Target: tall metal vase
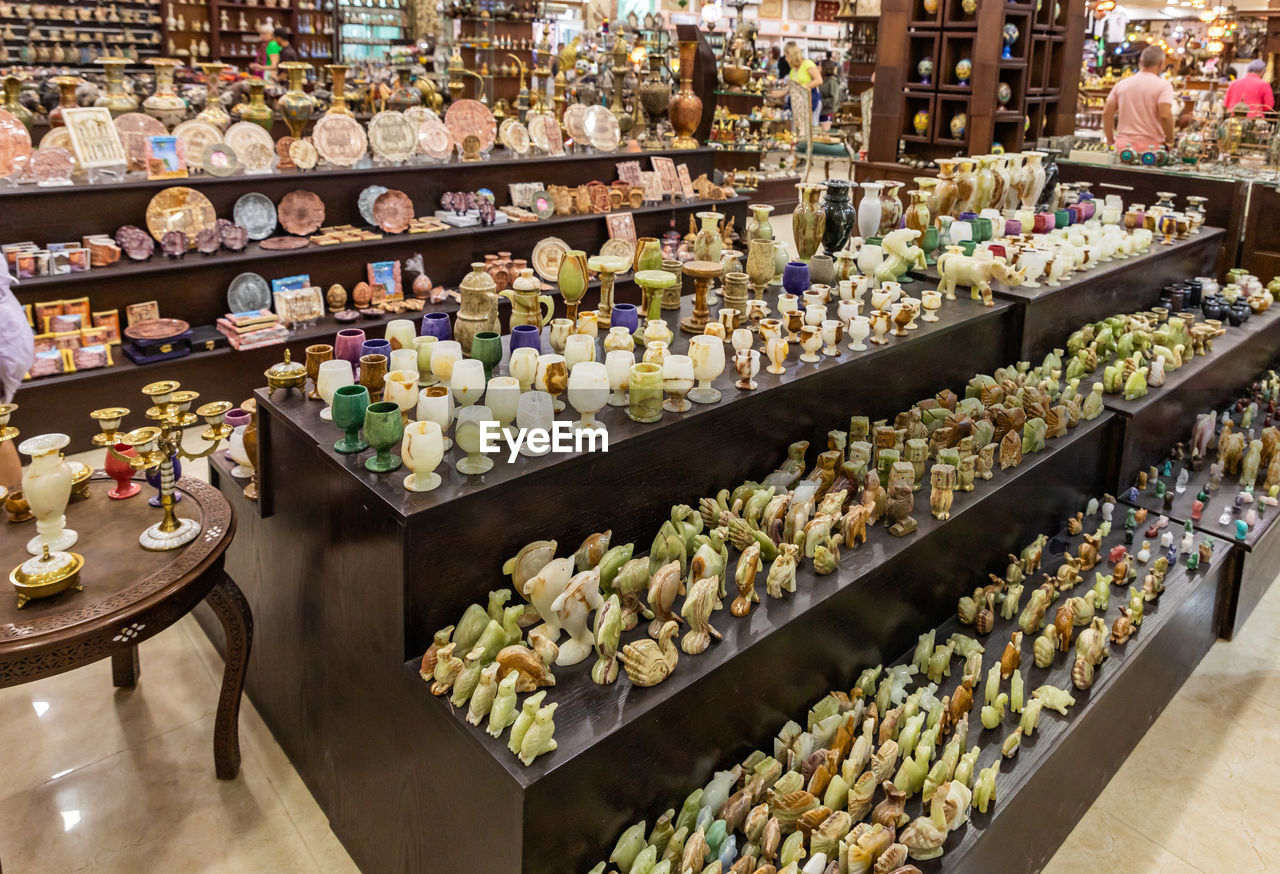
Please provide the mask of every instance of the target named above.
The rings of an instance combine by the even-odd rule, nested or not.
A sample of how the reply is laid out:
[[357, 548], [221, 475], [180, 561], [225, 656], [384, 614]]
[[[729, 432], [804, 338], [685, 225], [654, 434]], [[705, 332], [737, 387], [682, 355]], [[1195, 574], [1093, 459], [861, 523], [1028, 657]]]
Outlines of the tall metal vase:
[[694, 91], [692, 80], [698, 42], [691, 40], [683, 40], [679, 42], [680, 64], [680, 85], [678, 91], [672, 96], [668, 105], [668, 114], [675, 136], [672, 146], [678, 149], [697, 149], [698, 144], [693, 135], [701, 119], [703, 108], [702, 101]]

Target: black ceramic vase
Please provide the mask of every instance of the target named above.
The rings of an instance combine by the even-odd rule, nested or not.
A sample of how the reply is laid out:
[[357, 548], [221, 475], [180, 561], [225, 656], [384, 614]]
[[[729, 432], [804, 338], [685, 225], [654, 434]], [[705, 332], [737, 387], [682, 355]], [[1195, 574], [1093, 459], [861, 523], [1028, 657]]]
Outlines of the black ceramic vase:
[[851, 183], [843, 180], [828, 180], [824, 199], [824, 206], [826, 210], [826, 221], [822, 239], [823, 250], [833, 257], [845, 247], [856, 223], [856, 211], [850, 199], [849, 192]]

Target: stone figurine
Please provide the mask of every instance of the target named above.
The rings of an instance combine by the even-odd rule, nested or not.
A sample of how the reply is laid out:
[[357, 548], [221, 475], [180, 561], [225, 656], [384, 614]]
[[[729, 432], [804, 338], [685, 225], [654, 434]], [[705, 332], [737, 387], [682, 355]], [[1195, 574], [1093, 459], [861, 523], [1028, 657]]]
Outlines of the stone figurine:
[[664, 622], [658, 634], [658, 642], [648, 639], [642, 639], [625, 645], [619, 657], [628, 676], [634, 685], [644, 687], [654, 686], [666, 679], [674, 670], [677, 664], [679, 654], [673, 639], [678, 631], [678, 623], [673, 619]]
[[947, 520], [950, 516], [950, 510], [953, 500], [956, 481], [956, 469], [948, 464], [934, 464], [930, 471], [931, 485], [930, 507], [932, 515], [939, 520]]
[[714, 610], [720, 603], [718, 593], [719, 583], [716, 577], [706, 577], [697, 581], [690, 587], [688, 596], [680, 614], [689, 622], [690, 629], [681, 642], [681, 648], [687, 655], [696, 655], [706, 650], [710, 643], [711, 638], [721, 639], [721, 635], [710, 623], [710, 618]]
[[615, 593], [610, 595], [603, 605], [597, 612], [593, 632], [593, 644], [598, 658], [592, 669], [592, 679], [596, 684], [607, 685], [616, 681], [618, 674], [617, 655], [623, 623], [623, 610], [619, 595]]
[[796, 544], [784, 543], [779, 545], [778, 552], [768, 572], [766, 580], [766, 589], [769, 596], [775, 598], [781, 598], [784, 592], [794, 592], [796, 588], [796, 579], [797, 559], [800, 549]]
[[747, 616], [750, 612], [752, 603], [758, 603], [760, 599], [755, 590], [755, 581], [761, 567], [760, 550], [758, 544], [752, 543], [740, 556], [735, 573], [738, 594], [731, 606], [731, 614], [739, 618]]

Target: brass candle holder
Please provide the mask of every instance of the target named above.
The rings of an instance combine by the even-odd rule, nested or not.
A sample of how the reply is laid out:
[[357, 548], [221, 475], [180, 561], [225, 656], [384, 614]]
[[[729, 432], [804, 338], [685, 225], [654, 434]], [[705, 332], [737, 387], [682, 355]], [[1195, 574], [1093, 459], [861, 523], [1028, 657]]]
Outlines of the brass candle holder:
[[11, 403], [0, 403], [0, 442], [5, 442], [15, 438], [20, 434], [19, 429], [8, 424], [10, 418], [13, 413], [17, 411], [19, 405]]
[[129, 415], [130, 409], [121, 407], [109, 407], [92, 411], [89, 416], [97, 421], [103, 433], [94, 436], [91, 441], [93, 445], [98, 447], [115, 445], [119, 438], [119, 429], [123, 419]]
[[[108, 452], [137, 470], [158, 469], [160, 484], [160, 500], [164, 518], [142, 532], [138, 540], [144, 549], [162, 551], [177, 549], [194, 540], [201, 530], [201, 524], [193, 519], [176, 517], [174, 460], [179, 457], [194, 460], [210, 456], [233, 429], [223, 421], [232, 404], [225, 401], [206, 403], [193, 412], [189, 409], [199, 396], [197, 392], [181, 389], [178, 381], [166, 380], [147, 385], [141, 390], [152, 402], [145, 416], [155, 423], [120, 435], [113, 432], [114, 438], [108, 445]], [[189, 452], [182, 444], [184, 429], [196, 424], [201, 417], [207, 425], [199, 437], [208, 444], [201, 452]], [[130, 446], [136, 453], [134, 457], [125, 456], [114, 449], [116, 441]], [[102, 422], [110, 419], [95, 412], [92, 416]], [[129, 412], [121, 408], [108, 408], [108, 412]]]

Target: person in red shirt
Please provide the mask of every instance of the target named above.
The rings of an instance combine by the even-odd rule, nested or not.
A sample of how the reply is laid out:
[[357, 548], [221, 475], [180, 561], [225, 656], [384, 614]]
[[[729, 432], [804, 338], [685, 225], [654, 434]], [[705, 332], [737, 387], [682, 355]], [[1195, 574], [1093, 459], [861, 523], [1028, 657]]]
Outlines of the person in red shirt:
[[1248, 105], [1248, 117], [1261, 117], [1264, 110], [1274, 109], [1274, 96], [1271, 86], [1260, 77], [1265, 68], [1265, 62], [1259, 58], [1250, 63], [1244, 76], [1233, 81], [1226, 90], [1225, 107], [1230, 113], [1241, 103]]

